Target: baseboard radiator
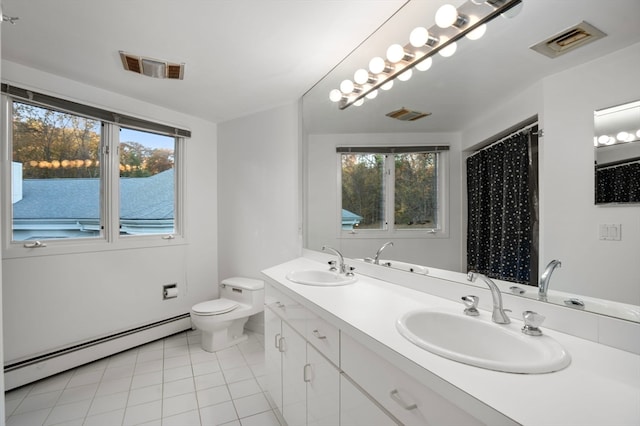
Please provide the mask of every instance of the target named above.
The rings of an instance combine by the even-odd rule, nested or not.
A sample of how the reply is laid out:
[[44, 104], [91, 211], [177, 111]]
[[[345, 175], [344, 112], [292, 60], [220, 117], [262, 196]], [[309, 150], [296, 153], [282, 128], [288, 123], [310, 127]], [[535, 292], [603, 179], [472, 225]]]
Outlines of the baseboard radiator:
[[132, 348], [191, 328], [190, 315], [184, 314], [99, 338], [22, 360], [5, 364], [4, 371], [5, 390], [7, 391], [24, 385], [97, 360]]

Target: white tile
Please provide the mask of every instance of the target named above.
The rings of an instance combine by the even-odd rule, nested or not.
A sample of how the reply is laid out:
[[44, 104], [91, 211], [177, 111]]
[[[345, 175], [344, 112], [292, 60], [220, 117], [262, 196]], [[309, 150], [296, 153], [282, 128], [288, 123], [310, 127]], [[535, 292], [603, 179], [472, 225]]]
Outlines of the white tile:
[[117, 379], [107, 380], [100, 382], [96, 394], [96, 396], [108, 395], [125, 391], [128, 391], [131, 385], [131, 378], [121, 378]]
[[200, 411], [201, 421], [203, 425], [211, 426], [214, 425], [219, 425], [233, 421], [238, 419], [236, 411], [232, 402], [228, 401], [223, 403], [199, 409]]
[[143, 353], [145, 353], [151, 351], [155, 351], [159, 350], [162, 351], [164, 347], [164, 343], [162, 339], [160, 339], [145, 344], [138, 347], [138, 356], [139, 356]]
[[125, 364], [127, 365], [115, 366], [111, 366], [105, 369], [104, 374], [102, 380], [106, 380], [133, 376], [134, 372], [135, 364]]
[[167, 348], [164, 349], [164, 356], [165, 360], [168, 358], [187, 356], [189, 356], [190, 353], [189, 348], [187, 345], [182, 345], [184, 346], [179, 346]]
[[166, 357], [165, 355], [164, 362], [164, 369], [168, 369], [185, 366], [191, 366], [191, 360], [187, 352], [178, 356], [172, 357]]
[[248, 367], [248, 365], [241, 355], [238, 357], [220, 358], [219, 361], [222, 370], [227, 370], [242, 367]]
[[56, 403], [56, 405], [68, 404], [69, 403], [81, 401], [88, 399], [92, 399], [94, 396], [98, 387], [98, 383], [97, 383], [87, 385], [75, 387], [65, 389]]
[[243, 418], [249, 416], [263, 412], [271, 410], [271, 407], [263, 394], [257, 394], [233, 400], [233, 402], [236, 408], [239, 418]]
[[[73, 375], [74, 371], [68, 371], [36, 382], [31, 390], [30, 395], [49, 392], [64, 389]], [[30, 389], [26, 386], [19, 389]]]
[[250, 365], [250, 368], [253, 373], [255, 377], [265, 376], [266, 374], [265, 363], [263, 362], [258, 364]]
[[169, 382], [182, 379], [193, 376], [192, 370], [190, 364], [189, 366], [185, 366], [174, 368], [164, 370], [164, 382]]
[[113, 367], [126, 365], [131, 364], [135, 364], [137, 357], [139, 349], [135, 348], [130, 350], [119, 353], [114, 355], [109, 358], [108, 368]]
[[106, 412], [99, 414], [87, 416], [83, 425], [84, 426], [111, 426], [118, 425], [122, 424], [123, 416], [124, 418], [125, 409], [123, 408], [117, 410]]
[[101, 381], [103, 374], [103, 370], [94, 370], [96, 371], [82, 372], [84, 373], [74, 374], [73, 377], [69, 381], [66, 387], [68, 388], [73, 387], [81, 386], [89, 384], [99, 383]]
[[187, 346], [188, 345], [188, 341], [185, 333], [181, 333], [165, 338], [164, 341], [164, 346], [165, 350], [168, 348], [183, 346]]
[[155, 385], [153, 386], [136, 389], [132, 389], [129, 394], [127, 405], [129, 406], [138, 405], [154, 401], [162, 400], [163, 385]]
[[161, 419], [162, 415], [162, 401], [158, 400], [144, 404], [132, 406], [128, 406], [125, 411], [123, 422], [123, 426], [130, 426]]
[[56, 403], [63, 391], [61, 390], [56, 391], [33, 395], [29, 395], [25, 398], [24, 398], [20, 404], [16, 409], [14, 414], [21, 414], [27, 412], [39, 410], [54, 407]]
[[217, 359], [212, 360], [214, 361], [209, 361], [192, 364], [192, 368], [194, 376], [197, 376], [210, 373], [219, 372], [220, 368], [218, 364]]
[[225, 384], [225, 379], [222, 372], [218, 372], [194, 377], [197, 391], [198, 390], [219, 386]]
[[86, 372], [100, 370], [105, 371], [103, 370], [107, 367], [109, 360], [109, 358], [104, 358], [87, 364], [85, 364], [75, 369], [75, 373], [77, 374], [80, 372]]
[[244, 354], [245, 361], [251, 366], [254, 365], [264, 363], [264, 350], [262, 349], [261, 348], [260, 352], [256, 352], [252, 353]]
[[243, 418], [242, 417], [240, 421], [242, 426], [281, 426], [275, 414], [271, 411], [267, 411], [255, 415]]
[[60, 405], [56, 405], [51, 411], [44, 424], [45, 425], [52, 425], [80, 418], [84, 418], [89, 409], [92, 400], [85, 400], [83, 401]]
[[136, 361], [136, 365], [147, 362], [152, 361], [163, 360], [164, 356], [164, 351], [161, 346], [159, 349], [152, 349], [145, 351], [141, 351], [138, 355]]
[[162, 371], [164, 367], [164, 361], [161, 357], [160, 359], [147, 361], [145, 362], [137, 363], [135, 366], [134, 374], [142, 374], [160, 371]]
[[51, 408], [41, 409], [42, 410], [31, 411], [20, 414], [15, 414], [11, 416], [7, 419], [6, 426], [27, 426], [42, 425], [51, 411]]
[[216, 352], [216, 354], [219, 360], [221, 359], [230, 358], [242, 358], [242, 354], [240, 350], [239, 350], [237, 346], [232, 346], [232, 347], [221, 350]]
[[10, 400], [5, 399], [5, 417], [9, 417], [12, 414], [22, 401], [21, 399], [8, 399]]
[[83, 426], [83, 424], [85, 419], [86, 418], [82, 417], [81, 418], [71, 419], [73, 420], [64, 421], [60, 423], [56, 423], [56, 424], [51, 426]]
[[184, 379], [166, 383], [164, 384], [163, 393], [163, 398], [167, 398], [191, 392], [195, 392], [195, 386], [193, 378], [189, 377]]
[[185, 394], [163, 399], [163, 417], [166, 417], [198, 409], [198, 404], [195, 392], [191, 393]]
[[247, 396], [262, 393], [262, 390], [254, 378], [250, 379], [246, 380], [229, 384], [228, 386], [232, 399], [238, 399]]
[[131, 389], [135, 389], [154, 385], [161, 384], [163, 380], [163, 371], [157, 371], [155, 372], [147, 373], [136, 375], [134, 375], [131, 384]]
[[198, 391], [197, 394], [198, 403], [200, 407], [204, 407], [212, 405], [216, 405], [222, 402], [229, 401], [231, 400], [231, 396], [226, 385], [210, 388]]
[[201, 424], [199, 411], [196, 410], [191, 411], [172, 416], [167, 417], [163, 417], [162, 422], [162, 426], [200, 426]]
[[221, 426], [241, 426], [241, 424], [239, 420], [235, 420], [230, 422], [219, 425]]
[[126, 407], [129, 393], [127, 392], [121, 392], [113, 394], [104, 396], [99, 396], [94, 398], [90, 407], [88, 414], [90, 416], [99, 414], [120, 409], [124, 409]]
[[[34, 394], [33, 390], [37, 387], [34, 385], [26, 385], [19, 388], [16, 388], [9, 391], [5, 392], [5, 400], [21, 400], [25, 398], [29, 394]], [[46, 390], [46, 392], [49, 392], [62, 389], [64, 388], [64, 386], [60, 387], [54, 387], [56, 388]], [[41, 383], [45, 381], [43, 381], [36, 383]], [[39, 391], [34, 393], [40, 393]]]
[[232, 383], [249, 379], [253, 379], [253, 374], [251, 369], [247, 367], [242, 367], [226, 370], [223, 372], [225, 379], [227, 383]]
[[207, 352], [199, 348], [194, 351], [192, 347], [190, 354], [191, 360], [193, 364], [196, 364], [204, 362], [217, 362], [219, 357], [214, 353]]

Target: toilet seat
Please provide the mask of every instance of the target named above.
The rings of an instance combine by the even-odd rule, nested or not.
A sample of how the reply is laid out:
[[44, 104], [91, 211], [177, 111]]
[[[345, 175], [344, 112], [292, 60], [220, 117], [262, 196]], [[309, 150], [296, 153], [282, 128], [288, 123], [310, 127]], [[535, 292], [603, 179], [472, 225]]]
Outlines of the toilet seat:
[[220, 298], [199, 303], [193, 306], [192, 309], [193, 312], [198, 315], [217, 315], [226, 313], [232, 311], [238, 307], [239, 303], [231, 300]]

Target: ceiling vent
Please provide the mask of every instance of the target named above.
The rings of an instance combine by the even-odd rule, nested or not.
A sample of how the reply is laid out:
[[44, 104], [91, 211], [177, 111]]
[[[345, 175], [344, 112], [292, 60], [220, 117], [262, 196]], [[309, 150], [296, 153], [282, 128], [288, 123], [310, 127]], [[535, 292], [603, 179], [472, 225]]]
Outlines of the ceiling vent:
[[137, 56], [120, 51], [120, 55], [124, 69], [129, 71], [155, 78], [162, 78], [183, 80], [184, 75], [184, 64], [172, 63], [160, 60]]
[[568, 52], [601, 38], [606, 37], [605, 33], [584, 21], [542, 42], [530, 47], [532, 49], [542, 54], [551, 58], [555, 58]]
[[431, 115], [431, 113], [426, 113], [417, 111], [409, 110], [403, 107], [401, 109], [387, 113], [386, 116], [399, 120], [404, 121], [414, 121]]

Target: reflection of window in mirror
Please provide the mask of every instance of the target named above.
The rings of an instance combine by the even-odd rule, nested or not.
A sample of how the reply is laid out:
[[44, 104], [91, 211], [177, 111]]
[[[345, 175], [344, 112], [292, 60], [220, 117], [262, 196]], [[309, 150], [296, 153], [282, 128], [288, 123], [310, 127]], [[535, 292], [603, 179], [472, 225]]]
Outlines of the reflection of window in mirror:
[[595, 180], [595, 204], [640, 203], [640, 100], [625, 104], [594, 111]]

